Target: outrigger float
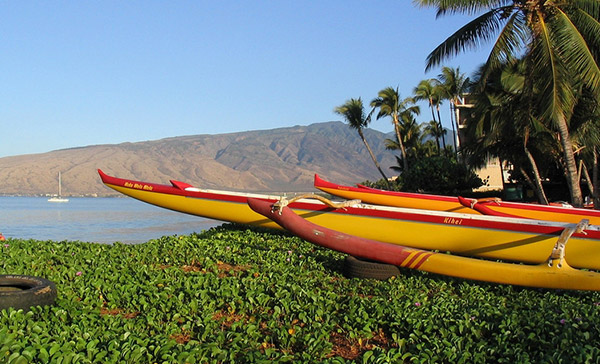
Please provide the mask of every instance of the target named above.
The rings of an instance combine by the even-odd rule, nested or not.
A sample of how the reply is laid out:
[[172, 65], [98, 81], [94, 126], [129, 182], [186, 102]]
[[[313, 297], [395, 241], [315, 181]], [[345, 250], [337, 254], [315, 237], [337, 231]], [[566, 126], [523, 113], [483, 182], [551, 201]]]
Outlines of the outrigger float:
[[532, 264], [547, 264], [549, 252], [557, 247], [557, 254], [563, 257], [562, 261], [575, 268], [600, 269], [600, 226], [588, 225], [586, 221], [570, 223], [499, 217], [370, 205], [352, 201], [330, 203], [321, 197], [322, 201], [296, 197], [289, 199], [266, 195], [201, 189], [186, 183], [173, 180], [167, 185], [110, 177], [98, 169], [102, 181], [109, 187], [132, 198], [175, 211], [217, 220], [267, 227], [280, 228], [278, 224], [251, 209], [247, 204], [248, 197], [287, 206], [295, 213], [312, 223], [332, 230], [371, 240], [431, 251], [450, 252], [457, 255], [478, 257]]
[[414, 193], [380, 190], [360, 185], [356, 187], [340, 185], [324, 180], [315, 174], [314, 185], [317, 189], [335, 196], [347, 199], [359, 199], [365, 203], [388, 206], [474, 214], [481, 214], [495, 216], [507, 216], [552, 221], [577, 223], [583, 219], [587, 219], [592, 225], [600, 225], [600, 210], [595, 210], [553, 205], [544, 205], [503, 201], [496, 198], [472, 199], [459, 197]]
[[583, 230], [585, 221], [564, 230], [553, 249], [548, 252], [548, 261], [537, 265], [531, 265], [497, 262], [428, 251], [366, 239], [319, 226], [297, 215], [292, 209], [267, 201], [249, 198], [248, 203], [253, 210], [276, 222], [285, 229], [313, 244], [357, 257], [408, 268], [460, 278], [504, 284], [543, 288], [577, 290], [600, 290], [600, 274], [595, 272], [572, 269], [564, 259], [565, 246], [570, 236]]

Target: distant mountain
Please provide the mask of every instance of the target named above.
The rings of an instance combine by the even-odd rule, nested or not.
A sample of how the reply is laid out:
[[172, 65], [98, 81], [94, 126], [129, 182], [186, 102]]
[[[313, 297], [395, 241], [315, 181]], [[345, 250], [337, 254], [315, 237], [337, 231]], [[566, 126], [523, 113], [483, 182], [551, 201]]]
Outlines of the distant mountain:
[[[311, 125], [225, 134], [184, 136], [144, 142], [89, 146], [59, 150], [41, 154], [24, 155], [0, 158], [0, 195], [35, 195], [56, 193], [58, 171], [62, 172], [62, 190], [64, 195], [114, 195], [115, 193], [102, 184], [96, 170], [99, 168], [111, 175], [150, 182], [169, 184], [170, 179], [180, 180], [202, 188], [254, 191], [288, 192], [311, 191], [314, 172], [338, 183], [352, 184], [366, 180], [378, 180], [380, 176], [357, 133], [342, 122], [326, 122]], [[365, 134], [385, 172], [390, 176], [394, 173], [388, 168], [396, 163], [392, 152], [385, 150], [384, 141], [389, 135], [367, 128]]]

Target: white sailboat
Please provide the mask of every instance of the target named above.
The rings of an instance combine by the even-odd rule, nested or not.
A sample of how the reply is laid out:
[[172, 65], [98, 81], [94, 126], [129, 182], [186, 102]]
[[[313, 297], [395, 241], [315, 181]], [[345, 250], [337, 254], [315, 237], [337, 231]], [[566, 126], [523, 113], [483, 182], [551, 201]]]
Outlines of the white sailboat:
[[61, 195], [61, 172], [59, 172], [58, 177], [58, 195], [50, 198], [49, 200], [48, 198], [48, 202], [60, 202], [62, 203], [70, 201], [66, 198], [63, 198]]

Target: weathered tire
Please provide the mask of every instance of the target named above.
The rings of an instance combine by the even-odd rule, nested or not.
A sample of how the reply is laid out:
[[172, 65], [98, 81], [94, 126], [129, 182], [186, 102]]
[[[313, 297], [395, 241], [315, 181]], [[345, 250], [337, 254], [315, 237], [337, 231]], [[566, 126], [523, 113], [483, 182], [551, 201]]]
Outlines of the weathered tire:
[[28, 310], [33, 306], [51, 305], [55, 302], [57, 295], [56, 287], [54, 283], [46, 279], [42, 278], [23, 275], [0, 275], [0, 310], [10, 308]]
[[398, 267], [394, 265], [375, 262], [356, 258], [352, 256], [348, 255], [344, 262], [344, 275], [349, 278], [362, 278], [384, 280], [391, 278], [391, 277], [400, 275], [400, 271]]

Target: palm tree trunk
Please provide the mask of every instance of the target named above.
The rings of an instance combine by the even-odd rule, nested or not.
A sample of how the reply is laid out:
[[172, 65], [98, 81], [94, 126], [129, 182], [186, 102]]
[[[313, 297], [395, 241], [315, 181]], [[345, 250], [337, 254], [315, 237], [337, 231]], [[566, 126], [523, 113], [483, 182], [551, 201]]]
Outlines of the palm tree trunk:
[[[429, 105], [431, 110], [432, 116], [432, 120], [438, 124], [441, 128], [441, 123], [436, 120], [434, 106], [433, 101], [430, 97], [429, 99]], [[436, 141], [438, 149], [438, 154], [442, 155], [441, 154], [441, 150], [439, 138], [440, 137], [436, 136]], [[444, 137], [442, 133], [442, 138]], [[444, 147], [445, 149], [445, 144]]]
[[403, 159], [403, 165], [404, 171], [408, 171], [408, 162], [407, 157], [402, 139], [400, 131], [400, 127], [399, 122], [396, 115], [395, 117], [394, 115], [393, 119], [395, 130]]
[[444, 132], [442, 135], [442, 143], [444, 151], [446, 150], [445, 132], [445, 131], [443, 128], [440, 112], [440, 109], [438, 105], [436, 108], [437, 109], [438, 121], [440, 125], [440, 126]]
[[430, 108], [432, 113], [432, 117], [434, 121], [437, 121], [435, 115], [435, 113], [433, 101], [430, 97], [429, 102]]
[[457, 101], [454, 101], [453, 105], [454, 113], [454, 117], [456, 125], [457, 137], [457, 144], [459, 148], [462, 144], [462, 142], [460, 132], [460, 126], [459, 113], [460, 115], [459, 108], [455, 105], [457, 105]]
[[[549, 203], [544, 191], [541, 181], [540, 175], [538, 170], [537, 165], [532, 155], [528, 149], [526, 145], [524, 145], [524, 151], [531, 165], [533, 175], [534, 179], [531, 182], [538, 199], [539, 203], [546, 205], [550, 204]], [[526, 174], [522, 169], [522, 173], [526, 176]]]
[[388, 177], [385, 175], [378, 162], [375, 156], [363, 133], [362, 129], [358, 129], [359, 136], [360, 136], [368, 151], [376, 167], [379, 171], [386, 183], [389, 189], [391, 190], [391, 188]]
[[445, 151], [446, 148], [445, 135], [445, 130], [441, 122], [442, 121], [438, 122], [439, 127], [441, 131], [442, 147]]
[[[460, 133], [459, 114], [459, 110], [457, 106], [456, 107], [457, 102], [456, 99], [452, 101], [451, 102], [451, 109], [453, 113], [454, 121], [454, 122], [456, 126], [456, 134], [455, 141], [457, 148], [456, 147], [457, 153], [456, 152], [457, 157], [457, 161], [458, 159], [458, 150], [459, 150], [462, 143]], [[464, 158], [461, 158], [465, 164], [466, 164], [466, 161], [464, 161]]]
[[[599, 180], [598, 159], [597, 150], [594, 146], [593, 153], [593, 165], [592, 169], [593, 179], [593, 185], [597, 187], [599, 186]], [[593, 198], [594, 208], [596, 209], [600, 209], [600, 200], [599, 196], [598, 191], [596, 188], [594, 191]]]
[[452, 102], [450, 102], [450, 114], [452, 127], [453, 137], [453, 141], [455, 153], [455, 154], [458, 159], [458, 152], [457, 154], [458, 146], [455, 129], [454, 115], [452, 107]]
[[595, 194], [595, 190], [593, 182], [590, 178], [590, 176], [587, 167], [583, 161], [582, 159], [580, 162], [580, 166], [584, 177], [586, 180], [587, 185], [591, 195], [594, 196]]
[[577, 178], [578, 174], [573, 147], [571, 142], [567, 123], [564, 114], [560, 113], [557, 118], [558, 126], [558, 130], [560, 137], [560, 141], [563, 148], [565, 163], [565, 167], [567, 171], [566, 177], [571, 195], [571, 204], [576, 207], [583, 207], [583, 199], [579, 181]]
[[505, 190], [506, 180], [505, 182], [504, 173], [504, 169], [503, 167], [504, 163], [503, 159], [499, 158], [498, 157], [499, 163], [500, 172], [502, 185], [502, 190]]

